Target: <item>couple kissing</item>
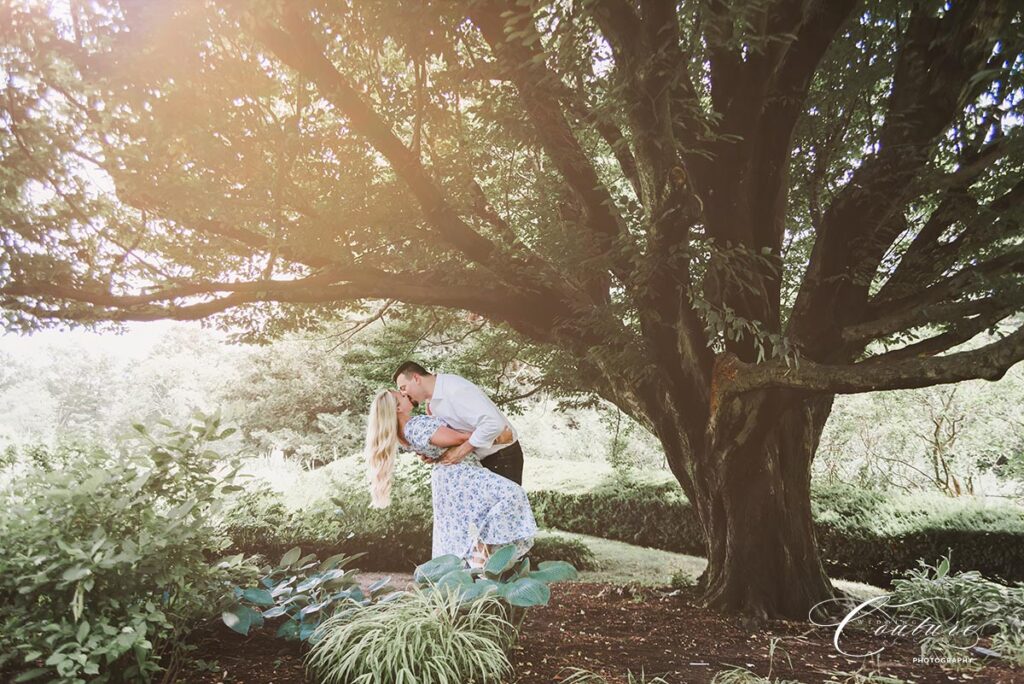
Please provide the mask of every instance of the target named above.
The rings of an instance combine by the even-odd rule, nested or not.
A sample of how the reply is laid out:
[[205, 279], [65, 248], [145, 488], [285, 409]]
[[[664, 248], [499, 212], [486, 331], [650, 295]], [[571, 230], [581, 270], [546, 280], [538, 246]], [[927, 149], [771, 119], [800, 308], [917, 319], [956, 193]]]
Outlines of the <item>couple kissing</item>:
[[[522, 487], [523, 455], [516, 430], [479, 386], [455, 374], [432, 374], [411, 360], [396, 368], [392, 378], [397, 388], [378, 391], [371, 404], [367, 427], [365, 454], [368, 468], [372, 507], [382, 508], [390, 504], [391, 484], [398, 451], [414, 452], [432, 466], [431, 487], [433, 506], [432, 557], [455, 554], [469, 567], [483, 567], [492, 550], [508, 544], [514, 544], [519, 558], [530, 550], [537, 528], [527, 495]], [[427, 402], [427, 414], [414, 414], [414, 409]]]

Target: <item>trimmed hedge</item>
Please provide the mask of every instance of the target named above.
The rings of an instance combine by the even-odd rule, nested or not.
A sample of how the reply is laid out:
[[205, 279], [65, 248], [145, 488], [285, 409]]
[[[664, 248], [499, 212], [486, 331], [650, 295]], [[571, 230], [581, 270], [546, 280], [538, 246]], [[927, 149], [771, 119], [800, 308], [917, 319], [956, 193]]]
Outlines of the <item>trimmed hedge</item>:
[[[243, 494], [236, 498], [226, 513], [222, 528], [232, 540], [232, 553], [259, 554], [275, 559], [295, 545], [324, 558], [337, 553], [349, 554], [366, 553], [355, 565], [365, 570], [410, 571], [431, 558], [432, 510], [429, 498], [412, 491], [396, 492], [391, 506], [380, 511], [367, 507], [369, 499], [364, 491], [345, 490], [331, 501], [319, 501], [300, 511], [289, 511], [284, 505], [281, 495], [270, 489]], [[580, 541], [542, 533], [537, 536], [529, 555], [535, 564], [547, 560], [562, 560], [570, 562], [579, 570], [593, 570], [597, 564], [592, 550]]]
[[701, 556], [705, 553], [702, 530], [679, 486], [673, 483], [659, 484], [638, 483], [630, 480], [610, 480], [592, 490], [580, 493], [570, 493], [549, 490], [531, 492], [529, 496], [538, 525], [621, 541], [636, 545]]
[[315, 501], [302, 510], [288, 510], [283, 503], [283, 497], [272, 489], [246, 493], [235, 500], [225, 515], [224, 530], [232, 541], [232, 552], [259, 553], [273, 559], [296, 545], [323, 558], [338, 553], [349, 555], [367, 553], [356, 565], [365, 570], [412, 571], [417, 565], [429, 559], [431, 554], [432, 512], [429, 499], [424, 503], [419, 495], [413, 501], [403, 496], [394, 496], [392, 505], [382, 510], [371, 509], [367, 506], [369, 498], [363, 492], [343, 491], [331, 500]]
[[[951, 549], [953, 565], [960, 571], [977, 570], [985, 576], [1005, 582], [1024, 581], [1024, 509], [1010, 504], [993, 505], [971, 498], [952, 499], [936, 494], [900, 495], [838, 485], [812, 488], [812, 505], [818, 540], [830, 576], [887, 586], [893, 578], [917, 566], [917, 559], [936, 559]], [[396, 478], [392, 506], [382, 510], [369, 509], [366, 489], [339, 483], [333, 501], [316, 501], [299, 511], [287, 511], [279, 495], [270, 490], [249, 492], [236, 499], [224, 522], [236, 550], [276, 557], [296, 544], [322, 555], [368, 553], [358, 564], [362, 569], [408, 571], [431, 557], [431, 508], [428, 483], [411, 478]], [[703, 534], [687, 500], [675, 482], [642, 481], [611, 476], [589, 490], [577, 493], [550, 490], [529, 492], [538, 525], [692, 555], [704, 556]], [[531, 556], [534, 560], [564, 559], [586, 570], [588, 552], [566, 546], [566, 540], [539, 537]]]
[[[1024, 508], [1008, 504], [994, 505], [971, 499], [954, 500], [938, 495], [923, 494], [911, 496], [861, 491], [845, 485], [812, 487], [812, 508], [816, 523], [816, 532], [827, 571], [831, 576], [885, 586], [903, 571], [917, 567], [917, 558], [934, 559], [951, 549], [954, 566], [962, 571], [977, 570], [986, 576], [1006, 582], [1024, 581]], [[672, 483], [643, 483], [612, 477], [590, 491], [572, 494], [559, 491], [539, 491], [529, 494], [540, 525], [681, 553], [703, 556], [705, 551], [701, 529], [689, 503], [678, 486]]]

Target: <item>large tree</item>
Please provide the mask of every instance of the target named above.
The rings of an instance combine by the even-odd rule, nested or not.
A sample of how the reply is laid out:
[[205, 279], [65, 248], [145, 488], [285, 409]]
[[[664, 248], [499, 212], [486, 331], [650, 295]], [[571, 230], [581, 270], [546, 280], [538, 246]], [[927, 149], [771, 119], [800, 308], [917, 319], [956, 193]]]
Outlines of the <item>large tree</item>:
[[1020, 220], [1022, 23], [1019, 5], [1008, 0], [898, 1], [812, 0], [413, 0], [71, 1], [66, 9], [40, 2], [5, 0], [2, 27], [0, 294], [7, 329], [26, 330], [69, 322], [207, 318], [264, 331], [299, 326], [367, 301], [469, 310], [534, 345], [563, 378], [616, 404], [656, 434], [706, 533], [708, 566], [701, 583], [708, 605], [804, 619], [812, 604], [835, 595], [815, 546], [809, 498], [810, 464], [835, 394], [924, 386], [973, 378], [997, 379], [1024, 355], [1024, 328], [1003, 329], [1024, 306]]

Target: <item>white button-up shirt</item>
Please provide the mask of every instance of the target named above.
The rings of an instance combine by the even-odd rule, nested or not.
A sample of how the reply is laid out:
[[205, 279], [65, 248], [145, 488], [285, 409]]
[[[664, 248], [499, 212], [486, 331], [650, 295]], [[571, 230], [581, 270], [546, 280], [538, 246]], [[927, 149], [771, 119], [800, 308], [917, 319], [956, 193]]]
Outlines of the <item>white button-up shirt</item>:
[[472, 431], [468, 441], [474, 447], [474, 451], [479, 457], [484, 458], [511, 444], [494, 444], [494, 440], [500, 435], [507, 424], [513, 432], [513, 443], [519, 439], [517, 431], [486, 394], [475, 384], [460, 376], [452, 374], [438, 373], [435, 377], [434, 391], [429, 403], [430, 413], [443, 421], [455, 430]]

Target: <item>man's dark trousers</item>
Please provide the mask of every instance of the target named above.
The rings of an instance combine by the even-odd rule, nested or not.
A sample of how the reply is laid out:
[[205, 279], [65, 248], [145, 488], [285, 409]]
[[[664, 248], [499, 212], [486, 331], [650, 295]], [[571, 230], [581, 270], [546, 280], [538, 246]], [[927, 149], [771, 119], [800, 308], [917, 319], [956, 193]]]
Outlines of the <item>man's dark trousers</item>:
[[481, 463], [485, 468], [510, 480], [522, 486], [523, 460], [523, 454], [520, 444], [517, 440], [516, 442], [482, 459]]

